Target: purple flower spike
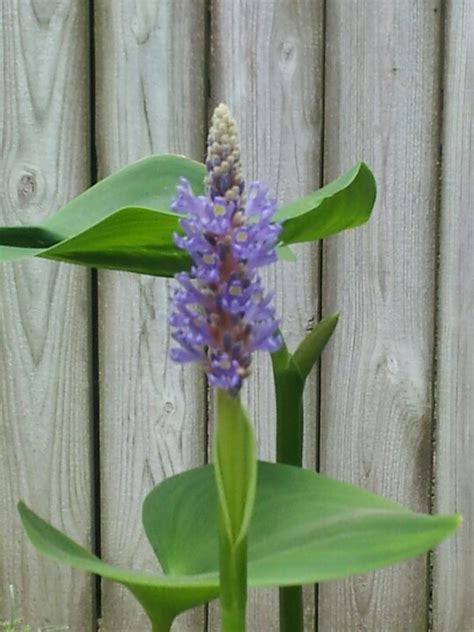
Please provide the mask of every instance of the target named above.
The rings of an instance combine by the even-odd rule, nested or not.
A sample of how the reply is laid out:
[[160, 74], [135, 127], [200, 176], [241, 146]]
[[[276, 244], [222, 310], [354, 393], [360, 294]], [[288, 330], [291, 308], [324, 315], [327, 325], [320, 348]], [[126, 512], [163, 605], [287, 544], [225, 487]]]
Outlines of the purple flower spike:
[[205, 181], [208, 195], [195, 197], [187, 180], [180, 179], [172, 209], [185, 215], [180, 222], [184, 235], [175, 235], [175, 244], [190, 253], [194, 264], [190, 274], [184, 272], [175, 276], [181, 286], [175, 290], [173, 298], [174, 310], [169, 321], [174, 329], [173, 338], [180, 346], [172, 350], [171, 357], [178, 362], [196, 361], [204, 365], [210, 384], [236, 395], [250, 372], [251, 352], [259, 350], [274, 352], [282, 345], [274, 310], [271, 304], [272, 296], [264, 292], [257, 269], [276, 260], [275, 248], [281, 229], [280, 225], [271, 221], [276, 209], [276, 202], [270, 195], [266, 186], [258, 182], [250, 183], [247, 199], [243, 198], [244, 184], [241, 174], [240, 153], [234, 121], [227, 107], [221, 103], [215, 110], [208, 139], [207, 174]]

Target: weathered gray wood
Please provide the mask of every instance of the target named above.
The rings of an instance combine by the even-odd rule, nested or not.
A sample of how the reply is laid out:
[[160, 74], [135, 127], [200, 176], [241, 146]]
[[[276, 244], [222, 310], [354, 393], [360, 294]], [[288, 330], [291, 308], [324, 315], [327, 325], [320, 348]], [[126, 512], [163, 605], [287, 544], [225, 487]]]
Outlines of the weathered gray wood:
[[458, 534], [444, 543], [437, 551], [434, 559], [433, 628], [435, 632], [466, 632], [474, 629], [474, 603], [472, 597], [474, 582], [474, 323], [474, 184], [473, 180], [474, 162], [474, 3], [470, 0], [447, 2], [445, 34], [444, 103], [439, 292], [438, 309], [437, 416], [435, 509], [441, 512], [460, 512], [464, 518], [464, 524]]
[[[111, 272], [100, 274], [99, 297], [101, 387], [100, 391], [101, 429], [102, 545], [104, 558], [139, 569], [156, 570], [156, 561], [141, 528], [141, 504], [147, 492], [162, 479], [204, 461], [206, 448], [204, 385], [200, 371], [174, 365], [169, 358], [170, 338], [167, 324], [169, 284], [160, 279]], [[98, 161], [101, 177], [147, 154], [174, 151], [200, 159], [204, 157], [205, 81], [205, 2], [181, 0], [130, 2], [126, 0], [102, 0], [96, 2], [97, 116]], [[103, 625], [106, 630], [117, 632], [149, 629], [144, 615], [132, 596], [117, 586], [106, 582], [103, 589]], [[193, 615], [186, 615], [174, 626], [175, 630], [202, 630], [204, 617], [200, 611]]]
[[[212, 7], [211, 87], [213, 104], [225, 101], [234, 113], [240, 134], [244, 172], [247, 180], [257, 179], [268, 182], [280, 202], [296, 198], [319, 186], [322, 93], [322, 2], [311, 0], [267, 0], [260, 2], [249, 0], [213, 0]], [[266, 287], [275, 291], [277, 310], [283, 321], [283, 332], [292, 350], [302, 338], [308, 326], [318, 318], [319, 255], [316, 247], [297, 248], [298, 262], [279, 264], [262, 273]], [[270, 359], [263, 355], [255, 362], [254, 371], [244, 396], [256, 426], [259, 454], [264, 459], [275, 459], [275, 411]], [[278, 630], [278, 603], [276, 591], [262, 590], [249, 598], [248, 630]], [[309, 466], [315, 465], [317, 412], [316, 385], [314, 380], [308, 387], [306, 414], [306, 459]], [[308, 599], [307, 630], [312, 629], [314, 624], [313, 603]], [[218, 630], [217, 609], [211, 609], [211, 629]]]
[[[0, 620], [9, 616], [9, 584], [13, 584], [17, 611], [33, 629], [50, 624], [67, 625], [72, 632], [92, 630], [92, 578], [45, 560], [34, 551], [22, 531], [16, 511], [16, 502], [23, 497], [34, 509], [85, 546], [90, 547], [91, 499], [89, 433], [90, 421], [88, 271], [38, 260], [0, 266]], [[5, 0], [0, 7], [0, 222], [11, 226], [41, 222], [89, 184], [88, 83], [88, 31], [86, 6], [79, 0], [19, 2]]]
[[[368, 0], [364, 2], [331, 1], [327, 3], [325, 131], [325, 179], [330, 180], [359, 159], [365, 159], [375, 172], [379, 189], [377, 207], [368, 226], [328, 240], [324, 247], [323, 274], [323, 311], [341, 310], [341, 319], [335, 339], [323, 359], [321, 403], [321, 464], [323, 472], [373, 490], [417, 510], [428, 510], [431, 472], [432, 382], [437, 198], [438, 116], [439, 3], [422, 0]], [[427, 561], [422, 556], [415, 561], [370, 574], [320, 586], [319, 631], [380, 630], [389, 632], [425, 629], [428, 613]]]

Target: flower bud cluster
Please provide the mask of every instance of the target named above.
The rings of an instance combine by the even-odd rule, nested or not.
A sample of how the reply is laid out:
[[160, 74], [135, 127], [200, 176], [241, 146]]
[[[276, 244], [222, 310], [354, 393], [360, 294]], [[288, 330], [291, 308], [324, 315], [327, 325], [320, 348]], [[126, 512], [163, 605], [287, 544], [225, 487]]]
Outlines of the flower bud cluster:
[[173, 294], [174, 310], [169, 320], [174, 329], [172, 334], [179, 347], [172, 350], [172, 358], [179, 362], [196, 361], [204, 364], [210, 384], [236, 395], [240, 389], [244, 378], [248, 376], [252, 352], [259, 350], [276, 351], [282, 343], [272, 304], [272, 295], [265, 293], [257, 269], [276, 260], [275, 248], [281, 229], [280, 225], [271, 221], [276, 209], [276, 202], [270, 195], [266, 186], [258, 182], [250, 183], [245, 204], [242, 198], [244, 188], [234, 122], [226, 106], [220, 105], [215, 112], [210, 133], [206, 181], [208, 195], [195, 197], [187, 180], [181, 178], [172, 207], [174, 211], [184, 214], [181, 224], [184, 234], [175, 236], [175, 244], [189, 253], [193, 261], [191, 273], [181, 273], [176, 276], [180, 286]]
[[209, 191], [210, 198], [219, 197], [224, 197], [228, 200], [237, 200], [241, 197], [244, 187], [244, 182], [242, 178], [240, 158], [240, 147], [238, 142], [235, 122], [226, 104], [220, 104], [214, 111], [208, 136], [208, 150], [206, 162], [207, 173], [205, 184]]

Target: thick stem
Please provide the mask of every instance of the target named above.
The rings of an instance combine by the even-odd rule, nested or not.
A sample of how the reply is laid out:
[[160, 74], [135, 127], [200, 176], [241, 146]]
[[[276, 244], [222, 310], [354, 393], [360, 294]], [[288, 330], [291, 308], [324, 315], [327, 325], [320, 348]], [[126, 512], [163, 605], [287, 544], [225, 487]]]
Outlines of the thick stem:
[[[276, 398], [277, 420], [277, 462], [302, 467], [303, 441], [303, 396], [304, 380], [292, 364], [286, 347], [284, 347], [280, 354], [282, 366], [278, 367], [276, 355], [274, 359], [274, 377]], [[280, 632], [304, 632], [302, 588], [297, 586], [280, 588], [279, 593], [279, 610]]]
[[[299, 388], [293, 391], [294, 398], [277, 397], [277, 462], [302, 467], [303, 426], [303, 414], [302, 391], [300, 396], [298, 392]], [[303, 605], [303, 596], [301, 586], [279, 588], [279, 614], [280, 632], [304, 632]], [[296, 416], [294, 410], [299, 410]]]
[[277, 419], [277, 434], [276, 438], [277, 448], [277, 462], [302, 467], [303, 437], [303, 391], [299, 376], [288, 374], [281, 377], [275, 375]]
[[220, 594], [221, 628], [222, 632], [245, 632], [245, 624], [247, 589], [247, 538], [245, 538], [233, 549], [229, 546], [229, 542], [225, 534], [220, 541], [220, 581], [221, 589]]
[[292, 586], [279, 589], [279, 608], [280, 614], [279, 616], [280, 632], [304, 632], [303, 605], [303, 598], [301, 586]]
[[219, 389], [217, 397], [217, 424], [214, 440], [214, 451], [215, 471], [219, 502], [219, 561], [220, 583], [221, 632], [244, 632], [247, 591], [247, 534], [254, 503], [256, 484], [256, 450], [253, 429], [238, 398], [231, 397]]

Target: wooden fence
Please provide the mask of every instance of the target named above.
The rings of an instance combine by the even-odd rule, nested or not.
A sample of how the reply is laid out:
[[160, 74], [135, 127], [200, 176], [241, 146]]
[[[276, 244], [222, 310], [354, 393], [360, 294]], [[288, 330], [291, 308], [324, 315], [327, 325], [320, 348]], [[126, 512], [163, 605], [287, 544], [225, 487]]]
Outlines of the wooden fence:
[[[149, 153], [176, 152], [203, 159], [209, 110], [219, 101], [228, 102], [239, 124], [245, 173], [269, 182], [280, 200], [289, 200], [316, 188], [363, 158], [374, 169], [380, 193], [371, 223], [318, 245], [298, 248], [298, 263], [281, 265], [265, 277], [274, 289], [290, 347], [323, 314], [339, 309], [342, 320], [306, 395], [305, 464], [400, 501], [415, 510], [460, 511], [466, 519], [462, 530], [428, 559], [422, 557], [390, 569], [306, 589], [308, 632], [474, 631], [474, 324], [473, 109], [474, 97], [474, 0], [89, 0], [3, 0], [1, 4], [1, 121], [0, 222], [11, 225], [38, 222], [98, 179]], [[65, 625], [77, 632], [95, 631], [98, 616], [107, 632], [147, 631], [146, 618], [124, 590], [39, 558], [21, 532], [14, 505], [21, 497], [62, 530], [115, 563], [153, 571], [155, 563], [138, 521], [143, 496], [163, 478], [205, 461], [208, 453], [207, 412], [204, 381], [198, 371], [178, 368], [169, 361], [169, 333], [166, 324], [169, 281], [116, 272], [98, 272], [33, 259], [0, 267], [0, 619], [9, 615], [9, 584], [14, 585], [18, 610], [32, 626]], [[267, 359], [261, 358], [245, 396], [257, 426], [261, 457], [274, 458], [272, 390]], [[250, 597], [249, 631], [277, 631], [276, 591], [262, 591]], [[215, 606], [183, 615], [174, 626], [177, 631], [218, 630]]]

